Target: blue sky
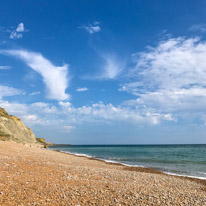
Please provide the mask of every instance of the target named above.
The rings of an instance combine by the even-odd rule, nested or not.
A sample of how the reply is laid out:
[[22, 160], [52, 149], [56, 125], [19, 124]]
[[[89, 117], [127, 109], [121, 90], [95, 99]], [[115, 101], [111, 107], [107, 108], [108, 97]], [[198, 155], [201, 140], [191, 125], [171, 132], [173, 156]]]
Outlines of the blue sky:
[[131, 1], [116, 0], [92, 1], [75, 0], [71, 1], [28, 0], [20, 1], [2, 0], [0, 10], [0, 106], [6, 109], [9, 113], [19, 116], [33, 130], [37, 137], [44, 137], [48, 141], [59, 143], [86, 144], [139, 144], [192, 143], [205, 143], [206, 121], [206, 20], [206, 2], [202, 0], [168, 1], [163, 0], [151, 1], [147, 0]]

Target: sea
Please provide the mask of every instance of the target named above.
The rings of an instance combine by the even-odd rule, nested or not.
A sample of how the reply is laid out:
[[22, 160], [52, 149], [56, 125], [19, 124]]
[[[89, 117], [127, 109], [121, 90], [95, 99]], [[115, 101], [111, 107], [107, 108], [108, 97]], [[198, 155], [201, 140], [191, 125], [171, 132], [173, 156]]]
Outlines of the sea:
[[103, 160], [107, 162], [118, 163], [129, 166], [138, 167], [154, 168], [171, 175], [185, 176], [190, 177], [202, 179], [206, 179], [206, 144], [196, 145], [198, 144], [194, 145], [66, 145], [54, 146], [50, 147], [50, 149], [59, 151], [80, 156], [85, 156], [89, 157]]

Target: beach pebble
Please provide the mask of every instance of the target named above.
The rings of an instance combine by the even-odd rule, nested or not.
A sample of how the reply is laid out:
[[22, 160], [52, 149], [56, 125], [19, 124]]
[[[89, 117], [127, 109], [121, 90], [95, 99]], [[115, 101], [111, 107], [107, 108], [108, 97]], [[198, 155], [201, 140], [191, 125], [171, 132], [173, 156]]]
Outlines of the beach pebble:
[[[72, 205], [78, 206], [82, 205], [96, 205], [100, 206], [107, 205], [159, 205], [187, 205], [206, 206], [205, 190], [205, 185], [200, 182], [182, 177], [178, 177], [161, 174], [151, 173], [149, 169], [145, 171], [137, 168], [134, 170], [124, 166], [113, 165], [83, 157], [78, 157], [58, 152], [40, 149], [34, 146], [30, 147], [26, 147], [20, 144], [14, 144], [6, 142], [0, 143], [0, 184], [1, 192], [0, 205], [4, 205], [8, 206], [13, 205]], [[5, 166], [5, 164], [13, 166]]]

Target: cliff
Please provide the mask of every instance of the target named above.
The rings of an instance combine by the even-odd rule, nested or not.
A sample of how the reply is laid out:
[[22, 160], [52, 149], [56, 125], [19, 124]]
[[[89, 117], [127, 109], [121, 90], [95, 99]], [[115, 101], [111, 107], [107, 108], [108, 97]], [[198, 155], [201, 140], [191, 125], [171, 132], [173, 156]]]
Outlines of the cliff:
[[36, 138], [31, 129], [25, 126], [21, 119], [15, 116], [11, 115], [8, 114], [5, 109], [4, 109], [0, 107], [0, 140], [11, 141], [13, 141], [23, 143], [34, 143], [36, 142]]

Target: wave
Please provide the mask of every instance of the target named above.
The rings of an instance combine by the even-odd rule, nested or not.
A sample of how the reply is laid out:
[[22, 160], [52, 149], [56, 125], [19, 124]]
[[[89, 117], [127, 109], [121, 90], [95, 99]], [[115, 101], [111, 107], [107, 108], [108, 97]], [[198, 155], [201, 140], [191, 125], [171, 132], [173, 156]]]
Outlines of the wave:
[[193, 178], [197, 179], [206, 180], [206, 177], [195, 176], [191, 175], [185, 175], [176, 173], [168, 172], [163, 171], [163, 173], [174, 176], [186, 177]]
[[84, 157], [93, 158], [95, 158], [91, 156], [86, 154], [78, 153], [73, 153], [66, 151], [62, 150], [58, 150], [63, 153], [70, 154], [77, 156]]
[[[160, 169], [162, 168], [157, 168], [147, 167], [143, 165], [139, 165], [135, 164], [135, 165], [123, 163], [118, 161], [110, 160], [106, 159], [98, 158], [94, 156], [89, 155], [81, 153], [74, 153], [62, 150], [54, 150], [57, 151], [68, 154], [74, 155], [80, 157], [85, 157], [90, 159], [94, 159], [106, 162], [107, 163], [117, 164], [120, 165], [128, 167], [132, 167], [136, 168], [134, 167], [141, 168], [149, 168], [156, 169], [164, 173], [165, 174], [174, 176], [183, 177], [196, 178], [194, 179], [206, 180], [206, 177], [191, 175], [181, 174], [177, 172], [178, 173], [174, 172], [171, 172]], [[197, 172], [200, 174], [206, 175], [206, 173], [204, 172]]]
[[116, 161], [112, 160], [105, 159], [94, 157], [96, 156], [93, 156], [81, 153], [74, 153], [66, 151], [60, 150], [54, 150], [57, 151], [68, 154], [74, 155], [80, 157], [86, 157], [92, 159], [100, 160], [108, 163], [119, 164], [123, 165], [124, 166], [135, 167], [139, 167], [146, 168], [145, 166], [141, 165], [131, 165]]

